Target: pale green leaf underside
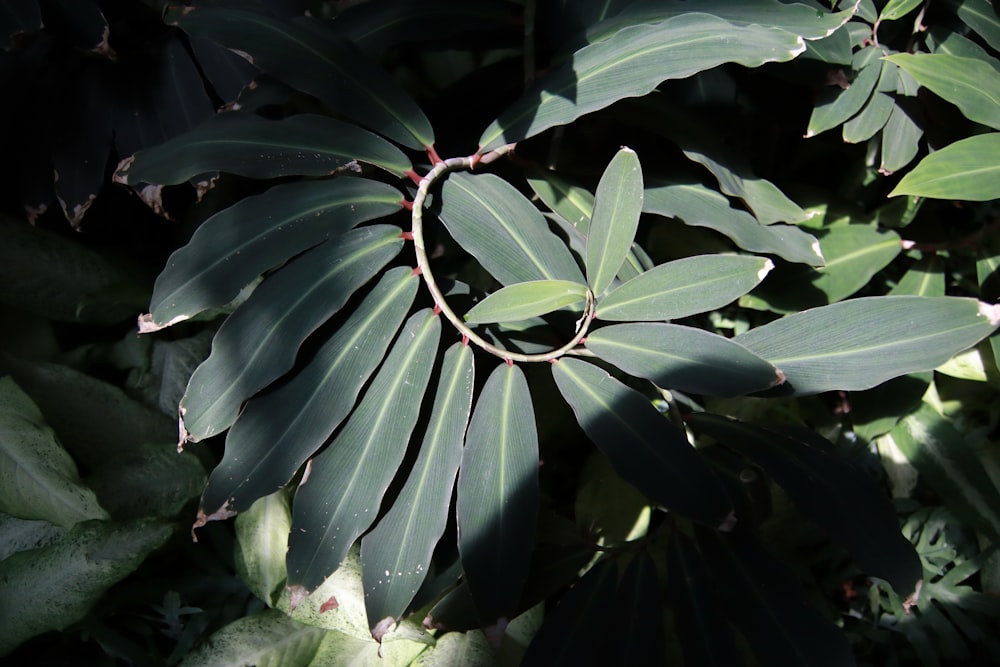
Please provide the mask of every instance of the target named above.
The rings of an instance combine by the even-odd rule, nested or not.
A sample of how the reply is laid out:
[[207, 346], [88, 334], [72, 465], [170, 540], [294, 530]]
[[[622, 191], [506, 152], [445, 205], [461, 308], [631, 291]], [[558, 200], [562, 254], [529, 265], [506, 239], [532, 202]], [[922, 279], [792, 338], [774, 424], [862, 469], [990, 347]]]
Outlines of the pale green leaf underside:
[[884, 58], [902, 68], [916, 79], [919, 84], [957, 106], [968, 119], [1000, 130], [1000, 72], [981, 60], [944, 54], [917, 54], [901, 53]]
[[858, 298], [797, 313], [737, 336], [733, 340], [771, 362], [785, 374], [787, 382], [780, 388], [781, 392], [801, 395], [833, 390], [859, 390], [871, 388], [891, 378], [918, 371], [931, 370], [991, 333], [1000, 323], [1000, 316], [993, 307], [971, 298], [943, 297], [894, 296]]
[[790, 60], [805, 50], [805, 42], [799, 36], [777, 29], [757, 25], [737, 26], [709, 14], [689, 13], [659, 23], [625, 28], [607, 39], [585, 47], [573, 55], [570, 61], [539, 81], [536, 87], [503, 113], [484, 132], [479, 142], [483, 151], [533, 136], [549, 128], [569, 123], [583, 115], [606, 107], [619, 99], [643, 96], [664, 80], [683, 78], [728, 62], [755, 67], [767, 62], [778, 62]]
[[618, 321], [649, 321], [677, 319], [721, 308], [752, 289], [761, 282], [773, 267], [773, 263], [765, 258], [736, 255], [702, 255], [672, 261], [658, 266], [619, 286], [598, 302], [597, 317], [603, 320]]
[[286, 579], [285, 556], [287, 549], [287, 541], [291, 526], [290, 494], [283, 489], [257, 500], [251, 505], [248, 511], [238, 514], [234, 526], [237, 542], [237, 548], [234, 558], [238, 575], [254, 594], [269, 606], [273, 606]]
[[588, 282], [595, 295], [602, 294], [612, 282], [622, 266], [633, 242], [637, 229], [643, 201], [643, 182], [641, 168], [637, 155], [631, 149], [623, 148], [614, 157], [601, 177], [595, 196], [595, 202], [586, 245], [586, 262]]
[[910, 195], [941, 199], [953, 199], [969, 201], [987, 201], [1000, 198], [1000, 132], [992, 132], [959, 140], [927, 156], [908, 172], [891, 192], [889, 196]]
[[313, 659], [325, 634], [322, 629], [297, 622], [282, 612], [275, 610], [266, 610], [255, 615], [239, 618], [213, 633], [208, 640], [185, 657], [180, 667], [217, 667], [222, 665], [307, 665]]
[[572, 306], [583, 303], [587, 296], [587, 286], [579, 283], [561, 280], [544, 280], [519, 283], [507, 286], [488, 296], [473, 307], [465, 316], [465, 320], [471, 324], [517, 321], [546, 314], [564, 307]]

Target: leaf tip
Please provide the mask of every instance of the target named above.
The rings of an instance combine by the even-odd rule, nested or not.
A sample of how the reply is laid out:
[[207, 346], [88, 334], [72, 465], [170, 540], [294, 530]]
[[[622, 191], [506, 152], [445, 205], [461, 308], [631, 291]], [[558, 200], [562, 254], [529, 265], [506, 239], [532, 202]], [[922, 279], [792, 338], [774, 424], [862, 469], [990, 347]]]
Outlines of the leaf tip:
[[768, 274], [776, 267], [771, 259], [766, 259], [764, 264], [758, 272], [757, 277], [758, 281], [763, 281]]
[[373, 639], [381, 644], [383, 636], [393, 628], [396, 623], [396, 618], [389, 616], [380, 620], [371, 630], [371, 632]]
[[985, 302], [979, 302], [978, 307], [980, 315], [986, 317], [990, 324], [994, 326], [1000, 325], [1000, 304], [989, 304]]

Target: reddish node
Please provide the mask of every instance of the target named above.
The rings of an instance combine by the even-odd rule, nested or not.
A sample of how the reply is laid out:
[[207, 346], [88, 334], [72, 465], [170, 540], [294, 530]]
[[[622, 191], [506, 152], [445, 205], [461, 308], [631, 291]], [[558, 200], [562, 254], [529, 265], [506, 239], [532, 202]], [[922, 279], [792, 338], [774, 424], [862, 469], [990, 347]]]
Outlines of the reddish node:
[[506, 357], [506, 363], [508, 366], [509, 367], [513, 367], [514, 364], [512, 359], [508, 357], [507, 359]]
[[426, 153], [432, 164], [432, 165], [436, 165], [440, 163], [444, 162], [437, 153], [433, 145], [425, 146]]
[[334, 595], [329, 598], [329, 599], [320, 606], [319, 611], [320, 613], [324, 613], [328, 611], [337, 609], [339, 607], [339, 603]]
[[434, 308], [433, 309], [433, 313], [436, 317], [438, 314], [439, 316], [442, 311], [442, 310], [439, 304], [435, 304]]
[[478, 165], [482, 158], [482, 154], [478, 152], [471, 156], [470, 161], [470, 169], [475, 169]]
[[420, 266], [416, 267], [412, 270], [411, 275], [418, 276], [422, 274], [422, 270]]
[[557, 364], [559, 360], [558, 358], [555, 358], [548, 360], [548, 362], [553, 365]]
[[413, 239], [413, 233], [409, 231], [403, 231], [405, 232], [401, 232], [400, 237], [401, 238], [406, 241], [412, 241]]
[[404, 175], [411, 179], [415, 184], [419, 185], [423, 178], [412, 169], [405, 171]]
[[462, 337], [462, 346], [467, 347], [469, 343], [469, 338], [467, 334], [463, 334]]
[[400, 204], [400, 206], [409, 211], [413, 211], [414, 205], [412, 201], [406, 200], [401, 200]]

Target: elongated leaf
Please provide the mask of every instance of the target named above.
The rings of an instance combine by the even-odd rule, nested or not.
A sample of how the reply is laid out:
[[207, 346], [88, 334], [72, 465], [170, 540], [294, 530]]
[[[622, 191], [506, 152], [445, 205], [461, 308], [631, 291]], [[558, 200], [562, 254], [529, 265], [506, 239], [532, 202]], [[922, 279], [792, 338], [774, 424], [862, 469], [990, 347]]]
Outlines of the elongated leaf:
[[376, 225], [355, 230], [310, 250], [275, 273], [262, 283], [240, 309], [226, 320], [214, 339], [212, 353], [192, 375], [180, 407], [184, 427], [189, 441], [197, 441], [223, 431], [234, 422], [242, 402], [292, 367], [299, 346], [306, 337], [344, 305], [353, 293], [399, 252], [402, 246], [399, 228], [387, 225]]
[[889, 196], [910, 195], [941, 199], [956, 199], [970, 201], [985, 201], [1000, 198], [1000, 147], [1000, 133], [992, 132], [959, 140], [927, 156], [902, 178]]
[[368, 60], [367, 56], [349, 41], [320, 21], [305, 17], [296, 21], [284, 21], [271, 16], [242, 10], [202, 7], [186, 7], [167, 14], [165, 21], [174, 23], [193, 36], [211, 39], [245, 56], [251, 63], [300, 90], [316, 97], [349, 118], [403, 145], [416, 149], [432, 145], [434, 140], [430, 123], [416, 104], [392, 79], [386, 72]]
[[888, 175], [908, 165], [916, 156], [919, 150], [919, 142], [924, 133], [920, 124], [912, 114], [916, 115], [919, 110], [912, 105], [906, 104], [909, 100], [899, 100], [898, 98], [883, 129], [881, 139], [881, 163], [879, 169], [880, 173]]
[[890, 290], [890, 295], [909, 295], [935, 297], [944, 296], [946, 289], [944, 271], [944, 263], [938, 255], [927, 255], [921, 259], [907, 271], [897, 284]]
[[768, 554], [760, 545], [744, 534], [724, 534], [697, 527], [698, 544], [719, 589], [725, 592], [727, 611], [734, 622], [741, 628], [758, 664], [821, 667], [841, 667], [855, 664], [850, 644], [841, 630], [808, 604], [805, 593], [797, 583], [797, 577]]
[[192, 130], [155, 147], [138, 152], [120, 163], [114, 177], [116, 182], [137, 187], [146, 184], [154, 186], [179, 184], [205, 172], [222, 171], [255, 178], [272, 178], [290, 175], [328, 175], [349, 166], [353, 161], [368, 162], [401, 177], [411, 167], [410, 162], [398, 148], [376, 135], [349, 124], [319, 115], [303, 114], [279, 120], [270, 120], [243, 112], [227, 112], [219, 114]]
[[919, 84], [957, 106], [968, 119], [1000, 130], [1000, 73], [987, 63], [975, 58], [969, 58], [943, 54], [920, 54], [900, 53], [884, 58], [902, 68], [916, 79]]
[[883, 21], [889, 21], [901, 18], [914, 9], [920, 4], [920, 0], [890, 0], [882, 10], [879, 18]]
[[615, 289], [599, 302], [597, 315], [600, 319], [615, 321], [645, 321], [678, 319], [722, 307], [749, 291], [762, 281], [774, 266], [770, 260], [764, 258], [734, 255], [702, 255], [668, 262], [645, 272]]
[[83, 619], [109, 587], [133, 573], [150, 553], [164, 544], [174, 532], [170, 524], [160, 520], [138, 520], [121, 523], [91, 521], [78, 524], [57, 542], [48, 546], [19, 552], [0, 562], [0, 581], [4, 581], [3, 594], [0, 598], [0, 625], [5, 629], [0, 635], [0, 655], [5, 655], [25, 640], [50, 630], [61, 630]]
[[490, 295], [475, 305], [464, 317], [466, 321], [473, 324], [480, 323], [518, 321], [545, 314], [564, 307], [580, 304], [587, 298], [587, 287], [579, 283], [562, 280], [545, 280], [518, 283], [505, 287]]
[[739, 247], [750, 252], [769, 253], [777, 255], [789, 261], [822, 267], [824, 261], [817, 238], [798, 228], [790, 225], [775, 224], [766, 226], [761, 224], [750, 213], [732, 208], [726, 197], [699, 184], [675, 184], [646, 188], [643, 211], [681, 220], [688, 225], [710, 228], [728, 237]]
[[402, 194], [393, 187], [370, 180], [344, 177], [329, 181], [307, 181], [279, 185], [258, 196], [249, 197], [212, 216], [198, 227], [188, 244], [173, 253], [157, 279], [151, 302], [150, 314], [142, 319], [143, 332], [153, 331], [188, 318], [206, 309], [229, 303], [253, 279], [294, 256], [361, 223], [399, 210]]
[[325, 634], [322, 629], [296, 622], [280, 611], [266, 610], [257, 614], [240, 618], [213, 633], [206, 642], [186, 656], [181, 663], [181, 667], [216, 667], [222, 665], [308, 665], [314, 657]]
[[858, 143], [869, 139], [885, 126], [895, 105], [895, 101], [892, 96], [897, 90], [898, 75], [896, 66], [883, 59], [878, 79], [873, 92], [860, 112], [843, 125], [842, 134], [844, 141], [850, 143]]
[[703, 330], [663, 323], [628, 323], [604, 327], [589, 334], [586, 340], [587, 348], [606, 361], [633, 375], [651, 380], [660, 387], [716, 396], [736, 396], [763, 390], [780, 383], [782, 378], [774, 366], [731, 340]]
[[[225, 456], [212, 473], [202, 498], [200, 513], [212, 512], [205, 520], [222, 519], [250, 507], [257, 499], [268, 495], [287, 484], [298, 469], [323, 443], [351, 410], [363, 385], [382, 361], [390, 342], [412, 303], [419, 280], [408, 267], [398, 267], [387, 272], [348, 320], [324, 343], [305, 367], [279, 389], [249, 401], [227, 437]], [[284, 415], [283, 420], [274, 420], [274, 414]]]
[[467, 345], [456, 343], [445, 354], [432, 413], [415, 463], [405, 485], [389, 511], [361, 542], [362, 571], [365, 588], [366, 613], [375, 638], [380, 641], [382, 633], [400, 618], [426, 578], [433, 551], [446, 526], [455, 478], [461, 461], [464, 436], [471, 412], [474, 378], [473, 352]]
[[509, 108], [485, 130], [479, 141], [482, 151], [530, 137], [552, 127], [569, 123], [583, 115], [606, 107], [619, 99], [641, 96], [649, 92], [664, 80], [682, 78], [727, 62], [735, 62], [752, 68], [767, 62], [778, 62], [790, 60], [805, 50], [805, 42], [799, 36], [780, 30], [757, 25], [737, 26], [707, 14], [689, 13], [659, 23], [629, 27], [616, 32], [612, 37], [583, 48], [572, 56], [571, 60], [545, 77], [519, 101]]
[[584, 284], [583, 275], [564, 243], [548, 229], [548, 225], [541, 213], [512, 186], [498, 177], [490, 174], [451, 173], [443, 186], [441, 218], [450, 233], [463, 248], [470, 253], [501, 283], [506, 285], [535, 280], [566, 280]]
[[888, 581], [899, 595], [907, 597], [918, 591], [923, 574], [920, 560], [909, 541], [899, 532], [896, 514], [886, 494], [862, 469], [835, 455], [833, 445], [812, 433], [798, 433], [762, 427], [706, 413], [698, 413], [691, 418], [693, 427], [745, 455], [772, 477], [789, 495], [801, 511], [826, 530], [832, 539], [842, 544], [851, 554], [860, 568], [867, 574]]
[[234, 558], [237, 572], [241, 579], [253, 593], [270, 607], [274, 605], [286, 578], [285, 557], [287, 550], [288, 537], [291, 527], [291, 511], [288, 491], [283, 489], [253, 502], [248, 511], [242, 513], [236, 518], [235, 527], [237, 546]]
[[666, 645], [663, 612], [659, 594], [659, 579], [655, 564], [647, 551], [640, 551], [629, 563], [622, 576], [610, 612], [611, 626], [601, 655], [603, 664], [639, 665], [652, 664], [660, 665], [666, 663], [665, 649]]
[[287, 560], [289, 586], [296, 595], [313, 591], [340, 565], [354, 541], [375, 521], [382, 498], [402, 459], [418, 415], [438, 346], [442, 322], [430, 309], [422, 309], [409, 318], [382, 367], [349, 420], [328, 448], [311, 460], [310, 472], [299, 485], [293, 509], [293, 523]]
[[76, 466], [69, 454], [60, 446], [51, 429], [46, 425], [41, 413], [29, 396], [22, 391], [10, 376], [0, 378], [0, 511], [22, 519], [40, 519], [65, 527], [70, 527], [82, 521], [108, 518], [107, 512], [99, 505], [94, 492], [81, 483]]
[[959, 18], [969, 26], [995, 50], [1000, 50], [1000, 18], [997, 14], [995, 6], [988, 0], [948, 0], [947, 5], [955, 11]]
[[538, 444], [533, 405], [524, 374], [518, 366], [502, 364], [491, 373], [478, 398], [470, 423], [457, 484], [456, 511], [459, 535], [458, 544], [462, 565], [481, 624], [488, 629], [496, 624], [505, 625], [518, 607], [529, 567], [538, 509]]
[[523, 667], [540, 667], [591, 664], [596, 653], [607, 639], [605, 633], [593, 631], [607, 621], [615, 597], [618, 575], [616, 562], [612, 559], [606, 559], [593, 566], [574, 587], [570, 589], [548, 616], [544, 624], [530, 644], [522, 662]]
[[624, 147], [616, 155], [606, 169], [598, 185], [586, 248], [587, 277], [592, 290], [597, 295], [602, 294], [610, 285], [624, 262], [636, 234], [643, 201], [643, 182], [640, 164], [635, 152]]
[[735, 337], [734, 340], [777, 366], [786, 375], [786, 383], [777, 390], [784, 394], [808, 394], [831, 390], [855, 390], [871, 388], [888, 379], [917, 371], [930, 370], [987, 336], [1000, 325], [1000, 314], [996, 307], [969, 298], [943, 297], [894, 296], [858, 298], [793, 314]]
[[904, 417], [888, 436], [931, 487], [942, 497], [948, 508], [965, 521], [975, 526], [994, 540], [1000, 539], [1000, 493], [983, 467], [983, 463], [968, 440], [945, 418], [925, 402], [918, 410]]
[[[879, 78], [883, 66], [876, 60], [862, 65], [847, 90], [839, 90], [830, 100], [816, 105], [811, 115], [805, 137], [809, 138], [840, 125], [859, 112], [870, 97]], [[880, 53], [874, 46], [869, 48], [855, 56], [856, 67], [863, 53]]]
[[676, 428], [652, 406], [648, 400], [636, 391], [627, 387], [593, 364], [573, 358], [562, 358], [553, 367], [553, 376], [562, 395], [570, 405], [587, 435], [608, 458], [617, 472], [653, 501], [684, 516], [714, 526], [720, 526], [733, 510], [722, 484]]

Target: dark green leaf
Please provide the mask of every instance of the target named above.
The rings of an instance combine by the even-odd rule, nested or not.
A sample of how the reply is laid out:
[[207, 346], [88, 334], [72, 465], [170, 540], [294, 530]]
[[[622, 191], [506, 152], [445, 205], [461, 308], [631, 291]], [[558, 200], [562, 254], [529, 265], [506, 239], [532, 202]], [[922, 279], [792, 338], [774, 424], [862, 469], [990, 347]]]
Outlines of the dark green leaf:
[[623, 264], [635, 237], [643, 202], [643, 182], [640, 164], [635, 152], [624, 147], [614, 157], [601, 177], [595, 197], [595, 202], [587, 239], [586, 254], [587, 278], [594, 295], [601, 295], [611, 284]]
[[786, 382], [780, 389], [781, 393], [808, 394], [832, 390], [855, 390], [873, 387], [891, 378], [922, 370], [930, 370], [945, 362], [956, 353], [974, 344], [995, 330], [1000, 322], [1000, 315], [995, 307], [969, 298], [942, 297], [893, 296], [858, 298], [797, 313], [737, 336], [734, 340], [777, 366], [786, 375]]
[[361, 542], [362, 570], [368, 619], [376, 640], [381, 640], [381, 634], [401, 617], [422, 584], [428, 572], [433, 551], [446, 526], [455, 478], [462, 458], [463, 442], [471, 411], [474, 379], [473, 352], [467, 345], [456, 343], [445, 354], [432, 412], [417, 459], [405, 485], [389, 511]]
[[607, 39], [585, 47], [573, 55], [570, 61], [539, 81], [536, 87], [503, 113], [484, 132], [478, 141], [483, 151], [530, 137], [552, 127], [569, 123], [583, 115], [606, 107], [619, 99], [641, 96], [651, 91], [664, 80], [682, 78], [727, 62], [735, 62], [749, 67], [790, 60], [805, 50], [805, 43], [800, 37], [784, 31], [757, 25], [737, 26], [707, 14], [688, 13], [658, 23], [626, 27]]
[[279, 185], [260, 195], [249, 197], [212, 216], [198, 227], [188, 244], [173, 253], [156, 281], [151, 301], [150, 314], [141, 319], [142, 332], [154, 331], [190, 317], [208, 308], [221, 306], [231, 301], [254, 279], [290, 258], [363, 222], [400, 210], [401, 193], [393, 187], [370, 180], [344, 177], [328, 181], [306, 181]]
[[[259, 73], [258, 69], [237, 54], [208, 39], [190, 37], [189, 42], [199, 65], [218, 96], [224, 103], [231, 104], [237, 101], [240, 95]], [[246, 110], [247, 106], [241, 103], [239, 108]]]
[[703, 330], [666, 323], [627, 323], [603, 327], [589, 334], [586, 340], [586, 347], [602, 359], [633, 375], [651, 380], [659, 387], [715, 396], [737, 396], [767, 389], [781, 382], [782, 377], [774, 366], [731, 340]]
[[933, 297], [945, 296], [945, 286], [944, 263], [939, 255], [933, 254], [922, 258], [908, 270], [890, 292], [890, 295], [909, 295]]
[[597, 318], [613, 321], [648, 321], [677, 319], [721, 308], [752, 289], [761, 282], [774, 265], [769, 259], [735, 255], [702, 255], [668, 262], [643, 273], [613, 290], [598, 302]]
[[[429, 308], [413, 314], [404, 326], [384, 363], [349, 420], [330, 445], [312, 459], [296, 493], [287, 561], [289, 586], [294, 597], [314, 590], [338, 567], [353, 543], [376, 519], [381, 501], [402, 460], [417, 418], [436, 354], [442, 322]], [[391, 571], [386, 577], [396, 577]]]
[[998, 17], [995, 5], [989, 0], [949, 0], [946, 4], [955, 11], [959, 18], [969, 26], [995, 50], [1000, 50], [1000, 17]]
[[[227, 437], [225, 455], [211, 475], [202, 499], [201, 510], [213, 513], [205, 519], [226, 518], [231, 513], [245, 510], [257, 499], [268, 495], [287, 484], [298, 469], [324, 442], [351, 410], [363, 385], [382, 361], [389, 343], [412, 304], [419, 280], [408, 267], [398, 267], [387, 272], [352, 315], [317, 351], [313, 357], [289, 382], [278, 389], [249, 401]], [[283, 420], [274, 420], [276, 414], [284, 415]]]
[[518, 608], [529, 567], [539, 503], [538, 470], [538, 443], [533, 404], [524, 374], [518, 366], [501, 364], [491, 373], [478, 398], [469, 426], [457, 484], [456, 509], [458, 528], [458, 545], [465, 577], [471, 590], [480, 623], [487, 628], [506, 624]]
[[222, 432], [234, 422], [244, 401], [292, 367], [300, 345], [313, 331], [341, 308], [355, 290], [364, 284], [401, 250], [403, 242], [398, 228], [386, 224], [355, 229], [308, 251], [269, 276], [240, 308], [224, 322], [214, 340], [212, 353], [192, 375], [180, 407], [186, 440], [197, 441]]
[[842, 135], [845, 142], [856, 143], [869, 139], [885, 126], [895, 105], [895, 101], [892, 96], [897, 90], [898, 72], [897, 66], [888, 61], [883, 59], [878, 81], [872, 94], [860, 112], [844, 124]]
[[921, 4], [921, 0], [890, 0], [881, 11], [880, 16], [880, 21], [889, 21], [901, 18]]
[[54, 0], [47, 4], [48, 13], [46, 21], [50, 28], [55, 28], [66, 36], [73, 48], [101, 56], [113, 61], [118, 57], [108, 42], [109, 26], [96, 0]]
[[663, 611], [659, 594], [659, 579], [655, 564], [647, 551], [640, 551], [632, 559], [622, 576], [612, 604], [605, 614], [605, 618], [610, 617], [610, 625], [600, 662], [604, 664], [637, 665], [665, 665], [665, 640]]
[[907, 597], [918, 593], [923, 576], [920, 560], [909, 541], [899, 532], [897, 519], [888, 497], [870, 476], [849, 461], [836, 455], [832, 444], [813, 434], [766, 428], [707, 413], [692, 414], [692, 427], [746, 456], [758, 465], [784, 489], [802, 512], [826, 530], [833, 540], [843, 545], [866, 574], [886, 580], [899, 594]]
[[1000, 74], [986, 62], [976, 59], [943, 54], [919, 54], [901, 53], [884, 58], [897, 65], [915, 78], [919, 84], [957, 106], [968, 119], [1000, 130]]
[[578, 283], [561, 280], [543, 280], [518, 283], [502, 288], [476, 304], [465, 316], [465, 320], [472, 324], [496, 322], [506, 322], [523, 320], [549, 313], [564, 307], [582, 304], [587, 297], [587, 286]]
[[354, 161], [368, 162], [401, 177], [411, 167], [410, 162], [398, 148], [376, 135], [349, 124], [319, 115], [302, 114], [279, 120], [270, 120], [243, 112], [224, 112], [194, 129], [155, 147], [137, 153], [120, 164], [115, 175], [115, 181], [137, 187], [147, 184], [151, 187], [181, 183], [205, 172], [222, 171], [255, 178], [272, 178], [289, 175], [328, 175], [351, 166]]
[[1000, 152], [1000, 132], [992, 132], [959, 140], [925, 157], [901, 179], [889, 196], [910, 195], [941, 199], [955, 199], [969, 201], [987, 201], [1000, 198], [1000, 162], [995, 158]]
[[881, 140], [881, 163], [879, 169], [880, 173], [888, 175], [907, 166], [918, 153], [920, 140], [923, 135], [923, 130], [915, 118], [910, 115], [918, 111], [901, 100], [897, 100], [883, 129]]
[[713, 526], [720, 526], [730, 515], [732, 508], [721, 483], [683, 436], [644, 396], [624, 385], [593, 364], [577, 359], [564, 357], [553, 365], [552, 372], [560, 392], [573, 409], [577, 419], [589, 437], [608, 458], [617, 472], [652, 500], [682, 515]]
[[[809, 138], [840, 125], [859, 112], [870, 97], [879, 78], [882, 68], [881, 63], [869, 55], [868, 62], [862, 66], [846, 90], [840, 90], [816, 106], [811, 115], [805, 136]], [[874, 46], [868, 48], [856, 55], [854, 61], [856, 67], [864, 55], [880, 53]]]
[[185, 7], [168, 14], [165, 20], [176, 24], [192, 36], [211, 39], [245, 56], [251, 63], [300, 90], [316, 97], [347, 117], [399, 143], [415, 149], [433, 145], [434, 139], [430, 123], [416, 104], [393, 80], [386, 72], [374, 64], [353, 44], [322, 22], [306, 17], [292, 22], [253, 12], [209, 7]]
[[441, 218], [450, 233], [463, 248], [474, 256], [492, 276], [504, 285], [535, 280], [565, 280], [581, 283], [586, 282], [577, 264], [561, 239], [549, 231], [547, 223], [541, 213], [510, 184], [496, 176], [488, 174], [451, 173], [443, 188]]

